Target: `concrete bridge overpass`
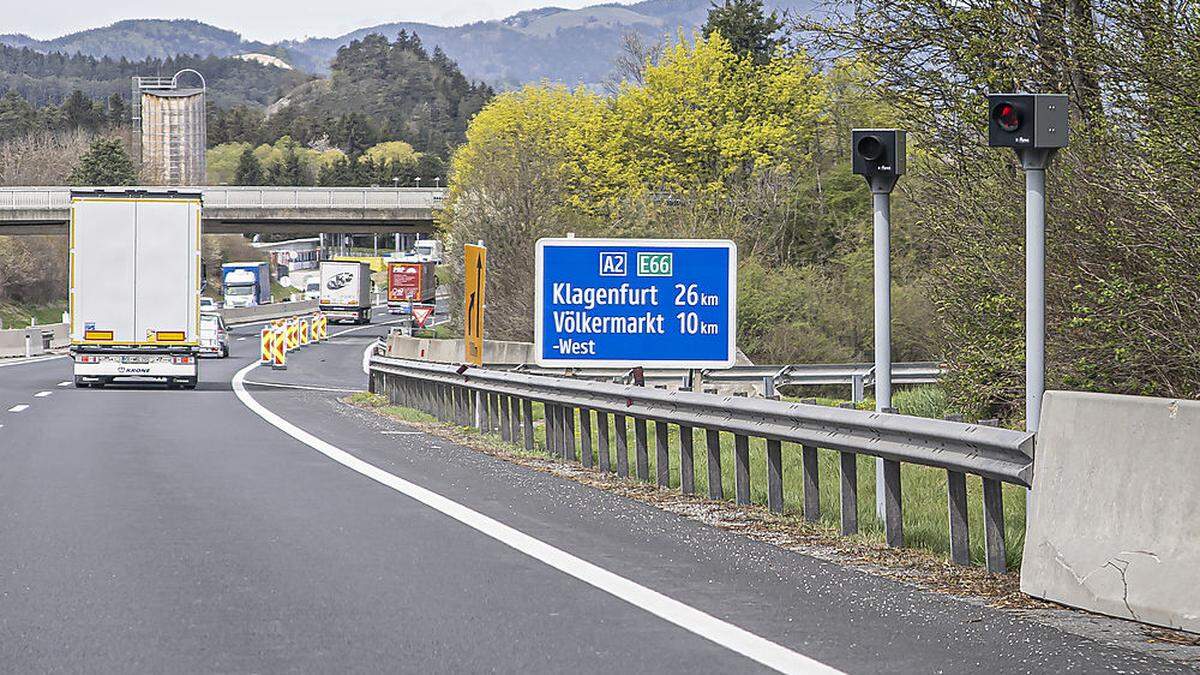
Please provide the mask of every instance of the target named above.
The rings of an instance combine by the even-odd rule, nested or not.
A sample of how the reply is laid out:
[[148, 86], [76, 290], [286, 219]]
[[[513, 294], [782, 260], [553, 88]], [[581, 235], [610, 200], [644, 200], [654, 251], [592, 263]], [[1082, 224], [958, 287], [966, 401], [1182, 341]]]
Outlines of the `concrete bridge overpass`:
[[[440, 209], [446, 192], [446, 188], [333, 188], [311, 187], [190, 187], [168, 188], [160, 186], [147, 189], [200, 190], [203, 196], [203, 226], [205, 233], [286, 233], [305, 234], [328, 233], [428, 233], [434, 230], [433, 213]], [[69, 197], [72, 187], [0, 187], [0, 235], [35, 234], [66, 234], [69, 217]]]

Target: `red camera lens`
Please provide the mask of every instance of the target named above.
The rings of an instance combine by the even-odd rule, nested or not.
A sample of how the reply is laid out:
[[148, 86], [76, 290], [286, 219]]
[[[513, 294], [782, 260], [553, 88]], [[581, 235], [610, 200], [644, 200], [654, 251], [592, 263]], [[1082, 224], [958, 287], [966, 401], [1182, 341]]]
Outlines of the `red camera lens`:
[[1016, 131], [1021, 125], [1022, 121], [1021, 116], [1014, 106], [1011, 103], [1003, 102], [996, 105], [993, 109], [993, 118], [1001, 129], [1008, 132]]

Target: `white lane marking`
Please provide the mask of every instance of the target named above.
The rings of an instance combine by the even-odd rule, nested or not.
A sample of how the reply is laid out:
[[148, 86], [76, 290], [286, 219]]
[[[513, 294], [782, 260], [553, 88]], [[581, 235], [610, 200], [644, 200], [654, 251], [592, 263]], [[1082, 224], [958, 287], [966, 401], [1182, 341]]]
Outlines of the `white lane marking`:
[[331, 392], [338, 393], [358, 393], [362, 391], [361, 389], [353, 389], [325, 387], [310, 385], [306, 385], [252, 381], [247, 380], [244, 384], [258, 386], [280, 388]]
[[35, 394], [34, 393], [34, 397], [46, 397], [51, 395], [53, 393], [50, 391], [41, 391]]
[[42, 362], [57, 359], [64, 358], [68, 356], [67, 354], [61, 354], [52, 356], [25, 358], [12, 362], [0, 363], [0, 367], [16, 366]]
[[70, 386], [74, 383], [71, 381], [64, 381], [57, 384], [58, 387], [65, 387]]
[[386, 435], [423, 435], [425, 432], [417, 431], [403, 431], [389, 430], [385, 430], [380, 433]]
[[244, 387], [245, 374], [259, 365], [256, 361], [244, 367], [233, 376], [231, 383], [236, 395], [244, 405], [271, 425], [336, 462], [415, 500], [491, 538], [566, 574], [697, 635], [782, 673], [842, 673], [834, 668], [715, 617], [566, 552], [432, 491], [391, 474], [297, 427], [257, 402]]
[[18, 404], [8, 409], [9, 412], [18, 413], [23, 411], [29, 408], [30, 406], [26, 404]]
[[235, 339], [238, 341], [243, 341], [247, 339], [246, 337], [239, 337]]

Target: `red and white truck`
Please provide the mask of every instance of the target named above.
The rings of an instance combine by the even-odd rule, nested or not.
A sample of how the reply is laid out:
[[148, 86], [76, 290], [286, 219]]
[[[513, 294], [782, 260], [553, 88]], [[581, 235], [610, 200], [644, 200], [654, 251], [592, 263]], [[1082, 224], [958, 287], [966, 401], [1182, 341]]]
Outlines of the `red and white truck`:
[[412, 304], [426, 304], [435, 302], [437, 283], [435, 271], [436, 263], [431, 261], [421, 262], [389, 262], [387, 270], [388, 286], [387, 302], [390, 314], [410, 313]]

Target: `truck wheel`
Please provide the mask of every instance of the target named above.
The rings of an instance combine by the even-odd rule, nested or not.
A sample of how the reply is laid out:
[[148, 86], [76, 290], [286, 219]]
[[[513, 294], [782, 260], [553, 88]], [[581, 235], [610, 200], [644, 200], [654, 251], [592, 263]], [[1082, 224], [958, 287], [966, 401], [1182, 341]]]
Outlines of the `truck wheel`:
[[197, 385], [197, 378], [191, 378], [180, 385], [185, 389], [194, 390]]
[[88, 383], [81, 377], [76, 376], [74, 379], [74, 384], [76, 388], [87, 388], [91, 385]]
[[228, 358], [230, 355], [230, 351], [228, 346], [224, 347], [221, 354], [221, 358]]

